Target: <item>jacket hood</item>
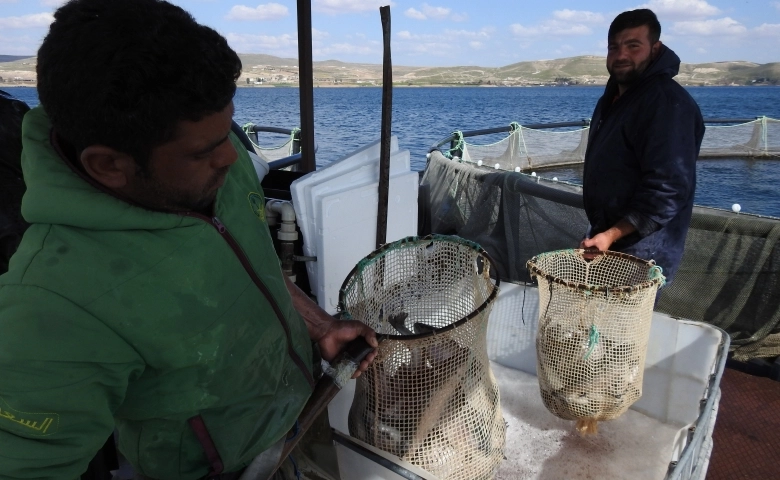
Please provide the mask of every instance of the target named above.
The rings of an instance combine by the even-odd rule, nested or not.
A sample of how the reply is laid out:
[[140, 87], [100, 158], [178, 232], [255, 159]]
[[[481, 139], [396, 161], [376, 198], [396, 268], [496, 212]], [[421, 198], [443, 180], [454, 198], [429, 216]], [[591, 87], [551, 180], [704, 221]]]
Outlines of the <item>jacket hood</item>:
[[667, 75], [671, 78], [678, 74], [681, 61], [674, 51], [662, 44], [657, 58], [650, 64], [641, 77], [640, 82], [647, 78], [659, 75]]
[[147, 230], [168, 229], [196, 223], [197, 219], [177, 214], [153, 211], [128, 203], [90, 183], [79, 175], [59, 154], [51, 142], [51, 124], [42, 107], [38, 106], [25, 114], [22, 127], [22, 168], [27, 189], [22, 201], [22, 214], [27, 222], [70, 226], [95, 230], [121, 230], [140, 229]]

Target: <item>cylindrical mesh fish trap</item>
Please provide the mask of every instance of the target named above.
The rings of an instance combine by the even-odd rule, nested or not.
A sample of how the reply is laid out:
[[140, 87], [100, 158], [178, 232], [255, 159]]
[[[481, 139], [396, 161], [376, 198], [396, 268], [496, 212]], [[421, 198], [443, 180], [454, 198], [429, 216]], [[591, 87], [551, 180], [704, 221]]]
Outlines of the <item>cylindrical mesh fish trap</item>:
[[543, 402], [550, 412], [563, 419], [577, 420], [577, 428], [582, 433], [595, 433], [597, 421], [613, 419], [625, 412], [642, 394], [643, 372], [655, 296], [664, 279], [660, 268], [651, 262], [618, 252], [600, 252], [591, 260], [585, 259], [585, 250], [560, 250], [537, 255], [527, 262], [530, 273], [539, 283], [539, 321], [537, 339], [537, 373]]
[[384, 246], [360, 262], [346, 280], [340, 293], [340, 308], [347, 317], [359, 320], [371, 326], [383, 340], [373, 363], [357, 380], [356, 390], [348, 421], [350, 435], [422, 468], [442, 479], [491, 479], [503, 457], [506, 427], [500, 410], [498, 386], [489, 366], [486, 338], [488, 316], [498, 292], [498, 281], [490, 278], [491, 259], [478, 245], [460, 238], [435, 235], [423, 238], [411, 237]]

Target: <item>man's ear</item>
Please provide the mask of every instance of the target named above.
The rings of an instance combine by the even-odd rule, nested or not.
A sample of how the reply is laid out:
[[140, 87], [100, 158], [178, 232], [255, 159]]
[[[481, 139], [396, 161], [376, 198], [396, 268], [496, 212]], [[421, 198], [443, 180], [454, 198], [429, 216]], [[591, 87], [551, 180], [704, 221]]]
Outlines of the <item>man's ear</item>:
[[120, 189], [127, 185], [135, 175], [136, 167], [136, 163], [132, 156], [103, 145], [92, 145], [85, 148], [80, 155], [80, 161], [88, 175], [103, 185], [111, 189]]
[[653, 60], [658, 57], [657, 56], [661, 48], [662, 44], [663, 43], [659, 40], [652, 45], [651, 50], [651, 57]]

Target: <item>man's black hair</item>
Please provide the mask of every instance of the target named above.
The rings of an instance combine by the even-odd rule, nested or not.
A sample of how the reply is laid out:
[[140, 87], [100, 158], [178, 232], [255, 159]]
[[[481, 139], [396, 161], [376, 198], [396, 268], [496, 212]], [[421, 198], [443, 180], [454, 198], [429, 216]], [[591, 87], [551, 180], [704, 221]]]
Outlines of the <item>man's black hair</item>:
[[90, 145], [101, 144], [133, 156], [139, 167], [144, 170], [152, 149], [172, 139], [177, 125], [181, 120], [198, 121], [207, 115], [222, 111], [233, 98], [242, 62], [222, 36], [212, 29], [197, 23], [191, 15], [179, 7], [161, 0], [71, 0], [55, 12], [54, 21], [38, 52], [38, 94], [56, 132], [80, 151]]
[[661, 26], [654, 12], [649, 9], [635, 9], [637, 10], [626, 11], [619, 14], [611, 23], [608, 33], [608, 39], [611, 40], [620, 32], [626, 29], [639, 27], [647, 25], [649, 32], [649, 39], [651, 44], [655, 44], [660, 39], [661, 31]]

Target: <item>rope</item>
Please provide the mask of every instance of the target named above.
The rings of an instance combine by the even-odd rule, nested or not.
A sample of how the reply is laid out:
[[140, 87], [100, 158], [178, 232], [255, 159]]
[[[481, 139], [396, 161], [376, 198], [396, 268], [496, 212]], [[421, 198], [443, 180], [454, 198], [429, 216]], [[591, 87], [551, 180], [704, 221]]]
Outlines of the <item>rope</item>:
[[262, 147], [253, 141], [252, 140], [252, 134], [256, 133], [252, 130], [255, 126], [252, 122], [248, 122], [241, 127], [246, 134], [250, 142], [256, 149], [268, 151], [273, 150], [277, 150], [285, 146], [285, 145], [289, 145], [288, 151], [288, 155], [292, 155], [293, 146], [295, 137], [301, 130], [299, 127], [294, 127], [291, 131], [289, 140], [282, 144], [278, 146], [274, 147]]
[[452, 148], [448, 149], [444, 154], [447, 158], [452, 159], [453, 155], [452, 156], [453, 152], [458, 151], [463, 151], [465, 144], [464, 138], [461, 130], [457, 130], [452, 133], [452, 136], [456, 136], [456, 141], [457, 139], [456, 145]]
[[600, 338], [600, 333], [594, 323], [590, 326], [589, 337], [589, 343], [588, 350], [585, 356], [584, 355], [584, 360], [587, 360], [593, 351]]

